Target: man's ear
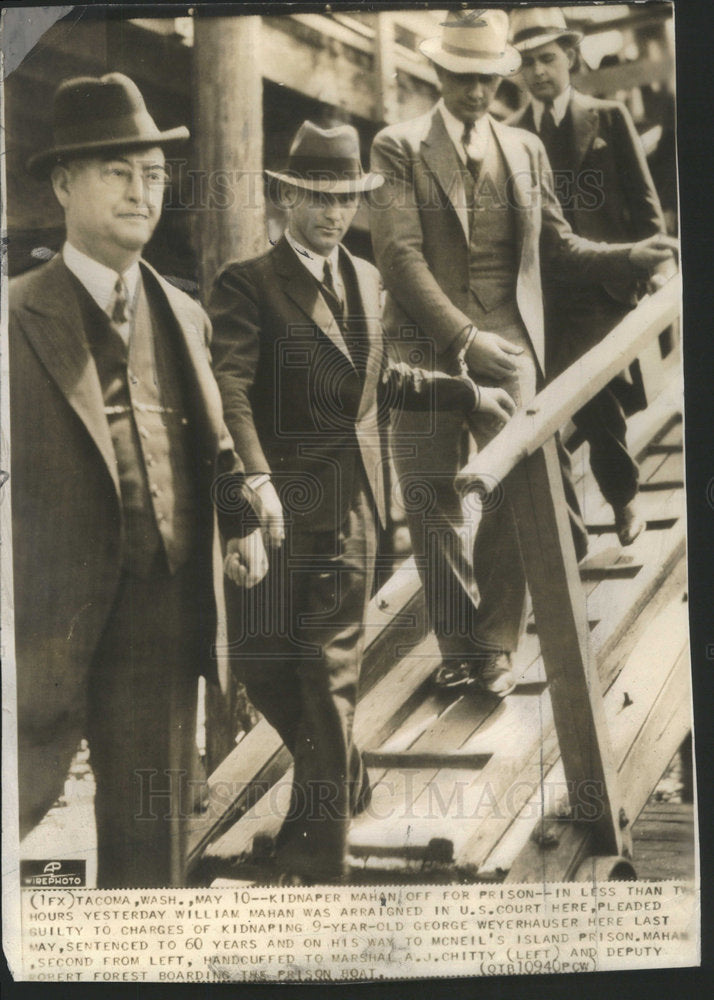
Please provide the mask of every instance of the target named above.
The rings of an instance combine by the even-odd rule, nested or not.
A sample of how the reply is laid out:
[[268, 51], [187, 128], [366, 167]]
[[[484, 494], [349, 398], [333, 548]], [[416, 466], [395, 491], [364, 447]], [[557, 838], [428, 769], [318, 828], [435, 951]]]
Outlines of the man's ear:
[[67, 205], [70, 194], [70, 172], [68, 167], [63, 164], [58, 164], [52, 169], [51, 176], [51, 181], [54, 193], [58, 201], [64, 209]]
[[285, 210], [290, 210], [297, 204], [301, 196], [301, 189], [295, 185], [289, 184], [280, 180], [278, 188], [278, 199], [281, 207]]
[[573, 47], [567, 47], [565, 50], [568, 60], [569, 70], [573, 70], [576, 64], [578, 56], [577, 50]]

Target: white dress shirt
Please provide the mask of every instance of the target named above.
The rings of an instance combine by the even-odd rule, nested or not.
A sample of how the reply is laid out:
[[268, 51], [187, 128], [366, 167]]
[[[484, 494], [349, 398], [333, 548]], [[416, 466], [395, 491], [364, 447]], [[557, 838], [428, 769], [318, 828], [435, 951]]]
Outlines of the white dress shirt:
[[[117, 278], [122, 278], [127, 292], [127, 311], [131, 314], [141, 270], [137, 261], [121, 274], [109, 268], [75, 248], [72, 244], [66, 241], [62, 250], [63, 259], [66, 266], [78, 279], [103, 311], [107, 313], [114, 301]], [[113, 324], [128, 344], [131, 326], [131, 319], [122, 324]]]
[[[563, 92], [554, 99], [552, 105], [552, 113], [555, 124], [559, 126], [566, 114], [571, 93], [571, 88], [569, 84]], [[546, 106], [543, 102], [532, 96], [533, 113], [535, 126], [540, 133], [542, 117]]]
[[462, 163], [466, 164], [468, 157], [477, 161], [483, 161], [489, 145], [491, 134], [490, 117], [487, 113], [474, 122], [471, 133], [468, 148], [464, 147], [463, 140], [465, 123], [453, 115], [446, 106], [442, 97], [436, 105], [441, 115], [450, 138]]
[[335, 246], [327, 256], [323, 256], [307, 249], [293, 237], [289, 229], [285, 230], [285, 238], [295, 253], [298, 259], [317, 280], [321, 285], [323, 281], [325, 260], [329, 261], [331, 269], [333, 282], [338, 298], [344, 301], [345, 296], [344, 287], [339, 270], [339, 245]]

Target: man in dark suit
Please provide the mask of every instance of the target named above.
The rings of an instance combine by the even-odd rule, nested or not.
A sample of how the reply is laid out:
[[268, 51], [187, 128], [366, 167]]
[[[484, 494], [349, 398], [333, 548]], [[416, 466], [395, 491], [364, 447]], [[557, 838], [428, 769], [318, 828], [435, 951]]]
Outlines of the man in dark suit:
[[[576, 236], [566, 222], [552, 188], [547, 156], [538, 138], [490, 119], [487, 111], [502, 76], [517, 72], [521, 55], [507, 43], [509, 17], [501, 10], [450, 12], [441, 36], [423, 41], [422, 50], [435, 65], [443, 96], [430, 114], [385, 128], [374, 138], [371, 168], [386, 176], [385, 186], [372, 197], [371, 228], [376, 259], [388, 293], [384, 325], [397, 350], [408, 357], [418, 342], [438, 370], [451, 371], [460, 361], [479, 379], [503, 386], [519, 405], [527, 404], [541, 383], [545, 365], [541, 265], [585, 281], [643, 277], [671, 251], [656, 241], [607, 247]], [[413, 547], [423, 571], [430, 617], [445, 661], [434, 678], [443, 687], [480, 681], [490, 691], [502, 697], [513, 688], [510, 658], [518, 643], [524, 621], [525, 579], [512, 509], [507, 499], [484, 509], [477, 532], [473, 563], [477, 587], [462, 588], [453, 578], [445, 550], [426, 558], [425, 510], [411, 510], [408, 515]], [[419, 413], [401, 420], [395, 440], [410, 445], [396, 450], [397, 470], [404, 483], [418, 476], [426, 479], [436, 500], [429, 512], [430, 519], [441, 513], [451, 524], [460, 516], [460, 501], [453, 487], [453, 473], [462, 462], [460, 447], [462, 423], [457, 414], [438, 414], [433, 433], [427, 433]], [[475, 435], [479, 448], [494, 436], [499, 426], [483, 427]]]
[[259, 530], [250, 521], [241, 465], [227, 431], [207, 349], [211, 326], [199, 305], [163, 280], [140, 256], [161, 214], [166, 175], [164, 148], [187, 138], [187, 129], [158, 130], [134, 82], [114, 72], [103, 77], [70, 79], [59, 86], [54, 103], [55, 146], [31, 159], [28, 168], [50, 179], [65, 215], [67, 239], [60, 255], [11, 283], [9, 313], [14, 599], [17, 664], [19, 789], [21, 836], [35, 826], [60, 794], [79, 739], [88, 738], [94, 777], [100, 887], [162, 886], [183, 883], [185, 816], [191, 802], [187, 784], [194, 757], [198, 672], [210, 670], [215, 624], [212, 565], [214, 496], [227, 546], [226, 570], [237, 583], [254, 585], [268, 568]]
[[[540, 135], [554, 174], [554, 187], [566, 218], [576, 233], [591, 240], [620, 243], [649, 237], [664, 230], [663, 216], [643, 150], [626, 106], [581, 94], [570, 83], [570, 73], [576, 61], [580, 33], [569, 30], [562, 12], [557, 7], [516, 9], [511, 16], [511, 31], [515, 47], [521, 52], [523, 76], [532, 98], [508, 123]], [[581, 281], [565, 282], [554, 272], [544, 282], [546, 325], [546, 376], [555, 377], [601, 340], [635, 305], [643, 284], [627, 274], [605, 282]], [[631, 544], [645, 527], [636, 510], [639, 468], [627, 449], [625, 416], [617, 392], [623, 388], [621, 377], [598, 394], [572, 418], [590, 445], [590, 464], [604, 498], [613, 508], [616, 531], [623, 546]]]
[[[227, 422], [246, 467], [246, 475], [262, 502], [273, 548], [270, 571], [261, 585], [228, 611], [232, 661], [244, 680], [250, 699], [280, 734], [294, 758], [292, 802], [276, 839], [276, 863], [282, 877], [309, 882], [343, 879], [350, 817], [367, 806], [371, 790], [352, 732], [366, 611], [374, 569], [375, 541], [374, 506], [384, 520], [385, 415], [392, 406], [446, 407], [469, 413], [477, 407], [504, 422], [514, 407], [503, 389], [476, 389], [470, 379], [430, 375], [405, 366], [385, 367], [377, 270], [369, 263], [352, 256], [340, 243], [357, 209], [361, 192], [377, 190], [382, 179], [362, 172], [357, 132], [348, 125], [325, 131], [306, 121], [295, 136], [286, 173], [275, 174], [290, 218], [284, 237], [267, 253], [253, 261], [228, 263], [217, 276], [210, 304], [214, 333], [214, 368], [223, 399]], [[247, 638], [234, 640], [231, 625], [236, 618], [246, 624]]]

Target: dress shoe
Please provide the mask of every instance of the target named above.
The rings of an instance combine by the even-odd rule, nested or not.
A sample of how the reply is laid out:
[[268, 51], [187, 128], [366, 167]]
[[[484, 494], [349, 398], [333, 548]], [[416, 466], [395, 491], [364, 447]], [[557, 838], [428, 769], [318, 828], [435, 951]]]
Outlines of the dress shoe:
[[434, 673], [432, 679], [436, 687], [443, 689], [452, 689], [476, 684], [483, 690], [500, 698], [504, 698], [514, 690], [516, 685], [512, 672], [510, 653], [498, 651], [483, 659], [475, 659], [458, 662], [453, 661], [443, 663]]
[[435, 671], [432, 676], [432, 680], [435, 686], [440, 689], [452, 689], [468, 686], [476, 682], [475, 665], [472, 661], [445, 661]]
[[636, 540], [645, 528], [645, 521], [640, 515], [634, 501], [622, 506], [613, 506], [616, 533], [622, 546], [629, 546]]
[[499, 698], [504, 698], [514, 690], [516, 686], [515, 678], [512, 672], [511, 655], [508, 651], [491, 655], [479, 670], [477, 677], [478, 683], [483, 689]]

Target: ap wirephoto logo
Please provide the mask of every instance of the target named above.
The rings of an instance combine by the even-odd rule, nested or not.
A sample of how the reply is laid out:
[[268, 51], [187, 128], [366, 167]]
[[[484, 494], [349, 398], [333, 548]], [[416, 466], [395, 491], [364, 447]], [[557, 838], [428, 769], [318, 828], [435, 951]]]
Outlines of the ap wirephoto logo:
[[20, 865], [21, 887], [82, 887], [86, 885], [86, 860], [21, 860]]

